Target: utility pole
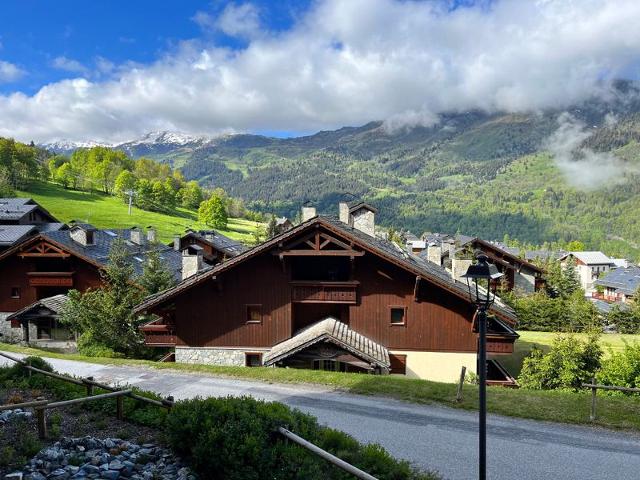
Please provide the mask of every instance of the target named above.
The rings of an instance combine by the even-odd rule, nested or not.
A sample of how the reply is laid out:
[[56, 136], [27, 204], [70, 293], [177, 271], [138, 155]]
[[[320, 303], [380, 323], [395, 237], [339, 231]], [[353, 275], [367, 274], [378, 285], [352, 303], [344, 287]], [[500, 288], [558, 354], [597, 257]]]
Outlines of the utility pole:
[[132, 213], [132, 200], [135, 192], [133, 190], [129, 190], [125, 193], [129, 196], [128, 203], [128, 215], [131, 215]]

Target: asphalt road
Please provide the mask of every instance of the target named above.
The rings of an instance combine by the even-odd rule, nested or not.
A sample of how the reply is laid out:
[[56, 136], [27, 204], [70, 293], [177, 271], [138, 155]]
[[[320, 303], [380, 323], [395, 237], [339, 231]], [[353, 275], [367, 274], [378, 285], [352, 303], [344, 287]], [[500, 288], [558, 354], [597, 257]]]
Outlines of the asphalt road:
[[[395, 456], [404, 458], [425, 469], [435, 469], [448, 479], [459, 480], [477, 478], [477, 414], [443, 407], [417, 405], [381, 398], [353, 395], [316, 387], [273, 384], [135, 367], [107, 366], [67, 360], [48, 359], [57, 371], [82, 376], [92, 376], [98, 381], [119, 385], [128, 384], [180, 399], [202, 396], [250, 395], [265, 400], [280, 401], [316, 416], [322, 423], [349, 433], [361, 441], [380, 443]], [[488, 420], [488, 478], [516, 480], [548, 479], [577, 480], [640, 480], [640, 435], [597, 428], [569, 426], [546, 422], [538, 422], [491, 415]], [[11, 362], [0, 356], [0, 365]]]

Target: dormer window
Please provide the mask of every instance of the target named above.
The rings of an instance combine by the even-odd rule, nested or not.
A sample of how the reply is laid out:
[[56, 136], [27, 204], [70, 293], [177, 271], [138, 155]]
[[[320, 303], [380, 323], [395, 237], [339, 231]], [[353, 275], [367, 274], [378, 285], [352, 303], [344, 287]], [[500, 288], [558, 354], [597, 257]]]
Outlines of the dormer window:
[[86, 241], [87, 245], [91, 245], [94, 244], [94, 232], [90, 230], [86, 231]]

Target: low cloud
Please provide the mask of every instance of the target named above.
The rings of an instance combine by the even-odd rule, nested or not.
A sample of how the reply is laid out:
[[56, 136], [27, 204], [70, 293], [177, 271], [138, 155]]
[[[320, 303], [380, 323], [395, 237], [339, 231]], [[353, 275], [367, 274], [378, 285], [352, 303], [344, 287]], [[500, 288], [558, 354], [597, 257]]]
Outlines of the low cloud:
[[78, 61], [73, 59], [68, 58], [64, 56], [58, 56], [51, 61], [51, 66], [56, 69], [79, 74], [85, 74], [89, 72], [88, 68]]
[[12, 63], [0, 60], [0, 83], [9, 83], [18, 80], [24, 76], [26, 72], [20, 68], [16, 65]]
[[411, 110], [399, 114], [395, 114], [387, 118], [383, 123], [383, 127], [388, 134], [391, 135], [418, 127], [423, 127], [428, 128], [436, 125], [439, 121], [438, 115], [432, 112], [425, 110], [417, 111]]
[[[549, 138], [546, 143], [546, 147], [553, 156], [554, 160], [568, 182], [577, 188], [591, 189], [622, 181], [625, 174], [634, 168], [611, 153], [607, 152], [595, 152], [591, 149], [583, 146], [584, 142], [595, 132], [569, 113], [565, 112], [558, 117], [558, 128]], [[610, 115], [605, 118], [605, 125], [612, 126], [616, 121], [614, 116]]]
[[[450, 9], [451, 1], [414, 2], [390, 0], [318, 0], [285, 31], [270, 31], [260, 23], [260, 12], [250, 3], [232, 3], [219, 13], [199, 12], [194, 18], [200, 25], [246, 40], [241, 48], [231, 49], [215, 42], [216, 35], [186, 40], [161, 54], [153, 64], [121, 64], [111, 74], [80, 79], [71, 78], [47, 85], [31, 95], [18, 92], [0, 96], [0, 136], [13, 136], [22, 140], [48, 141], [60, 138], [114, 142], [130, 139], [151, 130], [168, 129], [198, 134], [232, 129], [238, 131], [276, 130], [283, 131], [311, 131], [382, 120], [391, 130], [413, 125], [429, 125], [438, 113], [474, 110], [520, 112], [568, 106], [594, 95], [605, 95], [610, 80], [630, 74], [640, 63], [640, 30], [635, 19], [640, 18], [640, 3], [636, 0], [583, 0], [574, 3], [563, 0], [499, 0]], [[70, 70], [71, 77], [83, 72]]]

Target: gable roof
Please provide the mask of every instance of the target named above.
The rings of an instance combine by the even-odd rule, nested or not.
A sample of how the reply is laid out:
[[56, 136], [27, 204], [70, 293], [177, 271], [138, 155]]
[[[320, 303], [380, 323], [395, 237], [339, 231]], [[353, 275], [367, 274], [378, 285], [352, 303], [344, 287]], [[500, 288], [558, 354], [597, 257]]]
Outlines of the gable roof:
[[45, 209], [33, 200], [29, 198], [0, 198], [0, 221], [17, 221], [21, 219], [26, 215], [34, 210], [39, 210], [41, 214], [48, 217], [53, 223], [58, 221]]
[[359, 358], [385, 369], [390, 367], [389, 351], [385, 347], [351, 329], [345, 324], [332, 317], [328, 317], [305, 328], [290, 338], [274, 346], [264, 356], [264, 365], [269, 366], [315, 344], [327, 341], [335, 344]]
[[245, 251], [246, 247], [240, 242], [232, 239], [214, 230], [202, 230], [197, 232], [193, 231], [188, 231], [182, 238], [182, 240], [190, 237], [207, 244], [219, 251], [220, 251], [229, 257], [234, 257]]
[[[344, 223], [333, 217], [318, 215], [285, 232], [275, 236], [269, 240], [242, 253], [234, 258], [184, 280], [174, 287], [149, 297], [134, 309], [135, 312], [141, 312], [170, 299], [183, 291], [232, 268], [238, 264], [278, 246], [278, 244], [309, 229], [321, 226], [339, 235], [347, 238], [357, 246], [386, 260], [393, 263], [415, 275], [431, 282], [465, 300], [470, 303], [469, 293], [467, 286], [455, 281], [445, 269], [408, 252], [398, 245], [367, 234]], [[508, 306], [501, 304], [494, 304], [491, 309], [492, 313], [498, 315], [513, 325], [516, 321], [515, 312]]]
[[636, 266], [632, 266], [625, 268], [618, 268], [611, 271], [605, 276], [595, 281], [595, 285], [612, 288], [626, 295], [634, 295], [640, 287], [640, 267]]
[[47, 297], [39, 300], [13, 313], [6, 317], [6, 321], [14, 320], [18, 320], [22, 315], [26, 314], [35, 309], [46, 308], [56, 315], [60, 314], [68, 300], [68, 295], [60, 294], [51, 297]]
[[[103, 230], [97, 229], [89, 224], [76, 224], [69, 230], [63, 230], [42, 232], [27, 239], [0, 254], [1, 260], [26, 247], [38, 241], [44, 241], [49, 242], [66, 251], [86, 261], [99, 268], [105, 267], [108, 263], [109, 251], [114, 241], [119, 238], [124, 239], [124, 245], [129, 253], [129, 259], [137, 276], [142, 274], [148, 255], [150, 251], [157, 251], [162, 261], [172, 273], [177, 281], [181, 280], [182, 262], [182, 254], [161, 243], [151, 243], [145, 240], [141, 246], [131, 242], [131, 229]], [[93, 243], [89, 245], [82, 245], [71, 237], [73, 229], [82, 228], [93, 231]]]
[[32, 225], [0, 225], [0, 247], [10, 246], [21, 240], [26, 237], [30, 234], [37, 232], [36, 226]]
[[602, 252], [598, 251], [577, 251], [575, 252], [569, 252], [563, 256], [560, 260], [565, 260], [568, 256], [572, 256], [576, 258], [587, 265], [614, 265], [614, 261]]

